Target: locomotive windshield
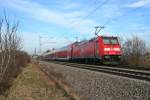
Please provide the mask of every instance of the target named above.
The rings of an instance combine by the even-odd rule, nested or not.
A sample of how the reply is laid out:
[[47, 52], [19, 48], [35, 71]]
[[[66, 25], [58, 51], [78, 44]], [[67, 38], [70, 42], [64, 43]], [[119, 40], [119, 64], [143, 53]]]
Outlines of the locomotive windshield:
[[107, 37], [103, 38], [104, 45], [105, 44], [118, 44], [118, 42], [117, 38], [105, 38]]

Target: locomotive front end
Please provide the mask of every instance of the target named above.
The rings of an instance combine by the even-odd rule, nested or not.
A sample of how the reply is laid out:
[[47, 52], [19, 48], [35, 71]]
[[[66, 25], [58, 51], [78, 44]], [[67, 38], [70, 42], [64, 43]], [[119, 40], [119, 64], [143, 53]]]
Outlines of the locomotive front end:
[[108, 64], [116, 64], [120, 63], [121, 57], [121, 46], [120, 45], [117, 37], [104, 37], [102, 38], [103, 46], [103, 52], [102, 56], [103, 60], [103, 63]]

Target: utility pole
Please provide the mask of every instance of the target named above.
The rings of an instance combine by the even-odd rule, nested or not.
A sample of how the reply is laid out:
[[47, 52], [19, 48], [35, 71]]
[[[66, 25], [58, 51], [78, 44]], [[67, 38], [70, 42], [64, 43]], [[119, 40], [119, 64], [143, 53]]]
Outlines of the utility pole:
[[76, 42], [78, 42], [78, 36], [74, 37], [76, 38]]
[[39, 54], [41, 54], [42, 50], [42, 38], [43, 37], [39, 36]]
[[78, 42], [78, 36], [74, 37], [76, 38], [76, 42]]
[[102, 26], [96, 26], [95, 29], [95, 35], [98, 36], [99, 32], [106, 27]]
[[34, 55], [38, 55], [37, 54], [36, 52], [37, 52], [35, 47], [34, 54]]

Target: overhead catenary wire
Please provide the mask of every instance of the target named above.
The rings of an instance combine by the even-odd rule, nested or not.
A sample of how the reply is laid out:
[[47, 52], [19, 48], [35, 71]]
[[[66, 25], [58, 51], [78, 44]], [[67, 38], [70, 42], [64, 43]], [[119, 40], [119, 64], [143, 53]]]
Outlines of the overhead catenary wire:
[[107, 4], [109, 0], [106, 0], [104, 1], [96, 7], [89, 12], [84, 18], [88, 18], [90, 16], [95, 13], [95, 12], [106, 4]]
[[[95, 13], [95, 12], [106, 4], [109, 3], [107, 2], [111, 0], [105, 0], [97, 6], [93, 8], [93, 9], [88, 12], [86, 16], [84, 16], [84, 19], [88, 18], [90, 16]], [[82, 21], [75, 22], [71, 22], [71, 25], [72, 23], [75, 27], [77, 24], [81, 24], [84, 20], [80, 20]], [[40, 44], [41, 40], [42, 37], [39, 37], [39, 52], [43, 51], [41, 49], [41, 42]], [[94, 4], [98, 3], [99, 0], [95, 0], [93, 4], [96, 5]], [[79, 38], [79, 37], [78, 36], [78, 38]]]
[[[94, 8], [88, 12], [86, 16], [82, 17], [85, 19], [91, 16], [98, 10], [110, 1], [111, 0], [104, 0], [104, 1]], [[82, 21], [74, 22], [70, 22], [75, 25], [74, 26], [78, 25], [76, 24], [80, 24], [85, 20], [80, 20]], [[96, 5], [94, 4], [98, 3], [99, 0], [95, 0], [93, 4]]]
[[[103, 24], [105, 25], [109, 24], [111, 21], [120, 19], [121, 18], [122, 18], [128, 14], [129, 13], [125, 13], [120, 16], [116, 18], [109, 19]], [[131, 11], [136, 11], [142, 8], [143, 7], [138, 7], [136, 8], [132, 8], [133, 10]]]
[[[88, 12], [86, 16], [84, 16], [84, 19], [86, 19], [93, 14], [99, 9], [109, 2], [111, 0], [104, 0], [104, 1], [94, 8]], [[77, 21], [79, 22], [72, 22], [72, 25], [73, 23], [75, 27], [77, 24], [81, 24], [84, 20], [79, 21], [81, 22]], [[94, 3], [94, 5], [99, 1], [97, 0], [95, 0]]]
[[[87, 15], [83, 17], [85, 19], [89, 17], [93, 14], [99, 9], [109, 2], [109, 0], [105, 0], [93, 9], [87, 13]], [[84, 21], [82, 19], [81, 21], [74, 24], [75, 25], [79, 24]], [[97, 1], [97, 0], [94, 2], [96, 3]]]

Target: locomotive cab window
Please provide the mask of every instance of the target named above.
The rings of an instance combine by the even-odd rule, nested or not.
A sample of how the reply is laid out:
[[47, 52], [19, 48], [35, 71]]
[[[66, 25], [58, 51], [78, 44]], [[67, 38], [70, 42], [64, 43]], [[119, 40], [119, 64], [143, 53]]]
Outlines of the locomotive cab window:
[[117, 38], [113, 38], [110, 40], [111, 44], [118, 44], [118, 42]]
[[117, 38], [103, 38], [104, 45], [105, 44], [118, 44], [118, 42]]
[[103, 40], [104, 44], [110, 44], [110, 40], [108, 38], [104, 38]]

